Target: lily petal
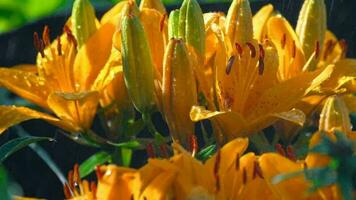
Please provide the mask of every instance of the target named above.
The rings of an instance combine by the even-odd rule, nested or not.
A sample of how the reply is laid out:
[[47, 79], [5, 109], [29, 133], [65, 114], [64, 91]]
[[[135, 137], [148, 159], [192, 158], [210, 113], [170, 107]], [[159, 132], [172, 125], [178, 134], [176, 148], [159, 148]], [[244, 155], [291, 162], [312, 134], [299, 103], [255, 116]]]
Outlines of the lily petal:
[[66, 93], [56, 92], [51, 94], [48, 98], [47, 102], [50, 107], [57, 116], [62, 119], [68, 122], [72, 123], [73, 129], [79, 131], [90, 129], [92, 121], [96, 112], [96, 108], [98, 103], [98, 92], [92, 92], [70, 93]]
[[20, 96], [44, 108], [48, 108], [46, 101], [47, 97], [49, 94], [50, 90], [45, 82], [45, 80], [37, 76], [33, 73], [20, 70], [16, 69], [6, 68], [0, 68], [0, 85], [6, 88]]
[[266, 34], [267, 30], [266, 29], [266, 25], [268, 20], [272, 15], [274, 9], [272, 4], [270, 4], [263, 6], [253, 17], [253, 22], [254, 38], [259, 41], [261, 42]]
[[25, 107], [5, 106], [0, 106], [0, 118], [1, 116], [0, 125], [0, 134], [2, 133], [8, 128], [17, 124], [21, 123], [21, 122], [33, 119], [43, 119], [56, 124], [60, 121], [56, 118], [51, 116]]

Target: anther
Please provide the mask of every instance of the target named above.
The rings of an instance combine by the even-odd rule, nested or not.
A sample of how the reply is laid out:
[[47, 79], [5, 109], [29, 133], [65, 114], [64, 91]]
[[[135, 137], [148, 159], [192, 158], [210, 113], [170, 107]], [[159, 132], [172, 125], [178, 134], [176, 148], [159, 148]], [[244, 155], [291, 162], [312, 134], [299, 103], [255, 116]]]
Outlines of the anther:
[[192, 134], [189, 139], [190, 141], [190, 149], [192, 153], [193, 158], [198, 151], [198, 147], [197, 138], [194, 134]]
[[160, 32], [162, 32], [165, 25], [165, 21], [167, 17], [167, 13], [166, 13], [161, 17], [160, 24]]
[[306, 162], [303, 162], [303, 170], [307, 170], [308, 168], [308, 166]]
[[98, 180], [102, 179], [103, 175], [102, 171], [100, 170], [100, 166], [96, 166], [95, 169], [96, 176]]
[[320, 45], [319, 41], [316, 41], [315, 48], [315, 59], [318, 59], [320, 55]]
[[63, 186], [63, 188], [65, 199], [72, 199], [72, 196], [70, 187], [68, 186], [69, 185], [65, 183]]
[[77, 163], [74, 165], [73, 175], [73, 179], [75, 183], [79, 183], [80, 181], [79, 166]]
[[58, 36], [57, 39], [57, 51], [58, 55], [62, 55], [62, 46], [60, 36]]
[[287, 157], [293, 161], [296, 161], [297, 160], [296, 155], [291, 145], [288, 145], [286, 151], [287, 149], [286, 154], [287, 152]]
[[258, 63], [258, 73], [259, 75], [263, 75], [264, 69], [264, 61], [262, 57], [260, 57]]
[[162, 157], [167, 158], [169, 157], [167, 149], [166, 144], [162, 144], [158, 147], [160, 148], [160, 152]]
[[47, 25], [44, 27], [44, 29], [42, 34], [42, 38], [44, 45], [45, 46], [49, 46], [50, 44], [50, 35], [49, 31], [50, 31]]
[[286, 38], [287, 40], [286, 35], [285, 33], [284, 33], [281, 39], [281, 48], [284, 49], [286, 44]]
[[257, 176], [261, 178], [262, 179], [264, 178], [262, 172], [261, 168], [260, 167], [258, 162], [256, 161], [254, 161], [253, 177], [254, 180], [256, 177]]
[[259, 45], [259, 48], [260, 58], [264, 58], [265, 56], [265, 52], [263, 47], [260, 43]]
[[91, 183], [90, 181], [90, 191], [94, 194], [96, 194], [97, 188], [96, 184], [93, 180]]
[[281, 155], [284, 156], [286, 156], [286, 153], [281, 144], [277, 143], [275, 146], [276, 151]]
[[326, 44], [324, 53], [323, 58], [323, 60], [326, 60], [328, 56], [332, 51], [335, 46], [335, 44], [332, 40], [328, 40]]
[[245, 166], [242, 171], [242, 181], [244, 185], [247, 183], [247, 172]]
[[68, 26], [64, 26], [64, 27], [63, 29], [66, 34], [69, 41], [72, 42], [76, 50], [77, 46], [77, 42], [72, 32]]
[[240, 166], [240, 155], [241, 154], [237, 153], [235, 161], [235, 170], [239, 170]]
[[73, 189], [74, 187], [73, 172], [73, 170], [70, 170], [68, 173], [67, 177], [69, 189]]
[[342, 39], [339, 41], [339, 45], [341, 46], [342, 52], [342, 56], [345, 57], [348, 49], [348, 46], [346, 40]]
[[292, 58], [295, 58], [296, 56], [296, 45], [295, 40], [293, 40], [292, 47]]
[[155, 158], [156, 157], [155, 154], [154, 148], [152, 143], [149, 143], [148, 145], [147, 143], [146, 150], [149, 158]]
[[233, 63], [234, 65], [235, 57], [236, 56], [231, 56], [228, 61], [226, 68], [226, 75], [229, 75], [232, 69]]
[[37, 32], [34, 32], [33, 39], [34, 37], [34, 46], [36, 50], [40, 53], [42, 58], [44, 58], [45, 57], [44, 48], [43, 42], [39, 37]]
[[235, 47], [237, 51], [240, 56], [243, 54], [243, 49], [239, 43], [235, 43]]
[[250, 54], [252, 58], [255, 58], [256, 56], [256, 50], [253, 44], [249, 42], [248, 42], [245, 44], [249, 47], [250, 51]]

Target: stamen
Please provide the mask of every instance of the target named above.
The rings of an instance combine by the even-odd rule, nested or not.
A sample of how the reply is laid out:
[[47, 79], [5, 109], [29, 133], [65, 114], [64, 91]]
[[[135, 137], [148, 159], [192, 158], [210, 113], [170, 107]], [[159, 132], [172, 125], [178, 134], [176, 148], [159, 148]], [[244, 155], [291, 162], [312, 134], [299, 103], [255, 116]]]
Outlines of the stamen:
[[57, 39], [57, 51], [58, 55], [62, 55], [62, 46], [60, 36], [58, 36]]
[[250, 54], [252, 58], [255, 58], [256, 56], [256, 50], [253, 44], [249, 42], [246, 43], [246, 44], [250, 49]]
[[160, 32], [162, 32], [165, 25], [165, 21], [167, 17], [167, 13], [165, 13], [162, 17], [160, 21]]
[[167, 158], [169, 157], [168, 152], [166, 145], [167, 144], [162, 144], [158, 147], [160, 148], [160, 152], [162, 157]]
[[34, 32], [33, 39], [34, 37], [34, 46], [37, 51], [38, 52], [40, 53], [42, 58], [44, 58], [45, 57], [44, 48], [43, 42], [39, 37], [37, 32]]
[[295, 161], [297, 160], [296, 155], [292, 146], [290, 145], [288, 145], [286, 151], [287, 149], [287, 157], [292, 160]]
[[345, 57], [348, 49], [348, 45], [346, 41], [347, 40], [341, 39], [339, 42], [340, 47], [341, 45], [342, 51], [342, 57]]
[[292, 47], [292, 58], [295, 58], [296, 56], [296, 45], [295, 40], [293, 40]]
[[315, 48], [315, 59], [318, 59], [320, 55], [320, 46], [319, 41], [316, 41]]
[[190, 147], [192, 154], [193, 158], [195, 155], [197, 151], [198, 153], [198, 148], [197, 137], [193, 134], [192, 134], [189, 139], [190, 141]]
[[276, 151], [281, 155], [284, 156], [286, 156], [286, 153], [281, 144], [277, 143], [275, 146]]
[[69, 186], [65, 183], [63, 186], [63, 188], [65, 199], [71, 199], [72, 197], [71, 190]]
[[77, 163], [74, 165], [73, 175], [73, 179], [75, 183], [79, 183], [80, 181], [79, 166]]
[[100, 180], [103, 176], [103, 174], [101, 170], [100, 171], [100, 166], [96, 166], [95, 169], [97, 179]]
[[91, 182], [90, 183], [90, 190], [95, 196], [97, 189], [97, 187], [95, 182], [93, 181]]
[[247, 172], [245, 166], [242, 171], [242, 181], [244, 185], [247, 183]]
[[49, 31], [50, 31], [48, 26], [46, 25], [44, 28], [42, 35], [42, 39], [44, 43], [45, 46], [49, 46], [50, 44], [50, 35]]
[[64, 27], [63, 29], [67, 36], [69, 42], [72, 42], [76, 50], [77, 46], [77, 42], [72, 32], [68, 26], [64, 26]]
[[260, 58], [264, 58], [265, 56], [265, 52], [263, 47], [260, 43], [259, 45], [259, 48]]
[[241, 154], [237, 153], [235, 161], [235, 169], [238, 170], [239, 170], [240, 166], [240, 155]]
[[264, 69], [264, 61], [262, 57], [260, 57], [258, 63], [258, 73], [259, 75], [263, 75]]
[[147, 144], [146, 149], [149, 159], [150, 158], [155, 158], [156, 157], [153, 145], [154, 144], [151, 143]]
[[70, 189], [73, 189], [74, 187], [73, 172], [73, 170], [70, 170], [68, 173], [67, 177], [68, 181], [68, 185]]
[[219, 191], [220, 189], [219, 171], [220, 166], [221, 154], [220, 150], [219, 149], [216, 155], [216, 159], [214, 165], [214, 176], [216, 183], [215, 187], [216, 191]]
[[286, 44], [286, 38], [287, 40], [286, 35], [285, 33], [284, 33], [281, 39], [281, 48], [284, 49]]
[[243, 49], [239, 43], [235, 43], [235, 47], [239, 55], [242, 56], [243, 52]]
[[308, 169], [308, 166], [306, 162], [304, 162], [303, 165], [303, 169], [306, 170]]
[[226, 75], [229, 75], [232, 69], [233, 63], [234, 65], [235, 57], [236, 56], [231, 56], [228, 61], [226, 69], [225, 73], [226, 71]]
[[262, 169], [260, 167], [258, 162], [256, 160], [254, 163], [253, 175], [253, 179], [257, 178], [255, 177], [257, 176], [261, 178], [262, 179], [264, 178], [262, 173]]
[[332, 51], [335, 46], [335, 44], [332, 40], [328, 40], [326, 44], [325, 51], [324, 50], [323, 60], [326, 60], [328, 56]]
[[134, 195], [132, 194], [131, 193], [130, 200], [134, 200]]

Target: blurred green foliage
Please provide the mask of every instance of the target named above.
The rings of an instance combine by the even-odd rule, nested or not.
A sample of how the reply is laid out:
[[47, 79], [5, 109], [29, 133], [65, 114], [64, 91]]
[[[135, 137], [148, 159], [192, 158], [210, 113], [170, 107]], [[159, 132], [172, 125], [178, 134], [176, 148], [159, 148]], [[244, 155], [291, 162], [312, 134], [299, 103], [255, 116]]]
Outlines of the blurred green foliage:
[[[70, 10], [73, 0], [0, 0], [0, 33], [10, 31], [23, 25], [27, 23], [49, 15], [58, 13], [64, 11]], [[95, 7], [103, 7], [111, 5], [121, 0], [91, 0]], [[167, 5], [177, 4], [182, 0], [162, 0]], [[232, 0], [201, 0], [200, 2], [204, 3], [219, 2], [227, 2]]]

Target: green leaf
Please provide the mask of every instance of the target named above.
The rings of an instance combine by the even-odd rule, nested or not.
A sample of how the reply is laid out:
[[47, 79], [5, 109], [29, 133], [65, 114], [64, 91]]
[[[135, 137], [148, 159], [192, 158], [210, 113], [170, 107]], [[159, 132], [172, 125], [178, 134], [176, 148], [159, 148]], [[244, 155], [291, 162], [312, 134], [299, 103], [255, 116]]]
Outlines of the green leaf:
[[1, 164], [0, 167], [0, 195], [1, 199], [6, 200], [11, 200], [10, 195], [8, 191], [8, 182], [7, 173], [5, 169]]
[[211, 145], [203, 149], [197, 154], [197, 158], [200, 160], [204, 161], [206, 160], [213, 155], [216, 151], [216, 145]]
[[0, 147], [0, 163], [1, 163], [8, 157], [19, 150], [29, 145], [30, 144], [45, 140], [50, 141], [55, 141], [51, 138], [45, 137], [43, 137], [25, 136], [24, 137], [20, 137], [9, 141]]
[[96, 166], [99, 165], [103, 164], [111, 160], [111, 155], [106, 152], [102, 151], [93, 155], [86, 160], [80, 165], [79, 170], [80, 177], [83, 178], [90, 174], [90, 173], [94, 171]]

